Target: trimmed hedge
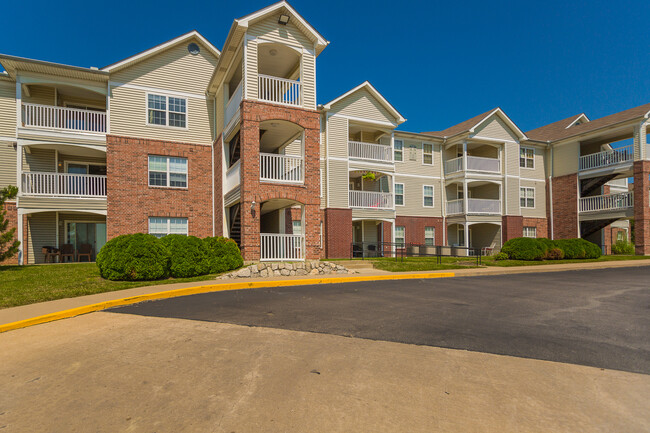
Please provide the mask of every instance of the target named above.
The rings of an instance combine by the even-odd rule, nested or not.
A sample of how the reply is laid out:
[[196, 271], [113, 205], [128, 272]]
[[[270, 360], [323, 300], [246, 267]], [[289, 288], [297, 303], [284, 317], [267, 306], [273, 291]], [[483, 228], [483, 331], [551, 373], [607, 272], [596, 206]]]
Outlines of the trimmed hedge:
[[225, 237], [206, 237], [202, 240], [210, 255], [210, 273], [219, 273], [224, 272], [241, 267], [243, 265], [243, 261], [240, 250], [235, 241]]
[[165, 245], [153, 235], [140, 233], [128, 235], [122, 235], [108, 241], [101, 249], [96, 258], [96, 262], [102, 277], [111, 280], [153, 280], [167, 278], [169, 273], [171, 255]]
[[624, 241], [618, 241], [613, 245], [611, 249], [613, 254], [618, 255], [635, 255], [635, 246], [629, 242], [622, 240]]
[[211, 261], [209, 251], [201, 239], [194, 236], [189, 236], [177, 234], [171, 234], [161, 238], [161, 242], [169, 249], [171, 256], [170, 272], [172, 277], [179, 278], [183, 278], [204, 275], [210, 273]]
[[522, 238], [513, 238], [506, 242], [502, 248], [501, 251], [507, 254], [510, 259], [531, 261], [536, 260], [585, 259], [595, 259], [600, 257], [602, 253], [599, 246], [583, 239], [568, 239], [552, 240], [544, 238]]

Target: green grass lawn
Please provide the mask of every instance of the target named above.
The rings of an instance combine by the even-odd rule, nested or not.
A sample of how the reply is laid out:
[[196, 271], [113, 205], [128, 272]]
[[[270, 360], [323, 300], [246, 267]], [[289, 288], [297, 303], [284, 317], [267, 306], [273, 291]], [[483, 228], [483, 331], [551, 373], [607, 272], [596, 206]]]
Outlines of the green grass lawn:
[[[436, 257], [411, 257], [402, 259], [389, 258], [371, 259], [375, 268], [393, 272], [426, 271], [471, 268], [476, 266], [476, 259], [469, 257], [443, 257], [442, 264], [436, 264]], [[493, 257], [482, 257], [482, 266], [495, 266], [502, 267], [547, 265], [569, 263], [601, 262], [627, 260], [641, 260], [650, 259], [648, 256], [637, 256], [612, 255], [608, 256], [602, 256], [598, 259], [538, 261], [531, 261], [509, 260], [496, 261]]]
[[131, 282], [127, 281], [112, 281], [101, 278], [97, 266], [93, 263], [72, 263], [68, 264], [33, 265], [25, 266], [0, 266], [0, 309], [46, 301], [120, 290], [137, 287], [195, 281], [202, 281], [214, 279], [216, 275], [206, 275], [189, 278]]

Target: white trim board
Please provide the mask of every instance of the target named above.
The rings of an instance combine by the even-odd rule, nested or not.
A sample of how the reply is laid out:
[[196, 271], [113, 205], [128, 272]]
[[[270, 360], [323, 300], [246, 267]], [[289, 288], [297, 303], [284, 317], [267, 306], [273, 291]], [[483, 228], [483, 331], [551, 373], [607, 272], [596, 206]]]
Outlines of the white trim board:
[[132, 89], [141, 90], [146, 92], [157, 93], [161, 93], [173, 96], [205, 100], [207, 99], [206, 95], [203, 95], [186, 92], [182, 92], [151, 87], [132, 84], [128, 83], [124, 83], [109, 81], [109, 87], [122, 87]]

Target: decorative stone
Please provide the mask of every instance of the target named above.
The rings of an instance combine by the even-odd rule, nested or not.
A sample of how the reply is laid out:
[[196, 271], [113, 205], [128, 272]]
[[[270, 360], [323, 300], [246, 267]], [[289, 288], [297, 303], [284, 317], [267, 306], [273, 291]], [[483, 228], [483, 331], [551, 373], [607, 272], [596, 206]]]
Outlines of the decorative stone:
[[316, 268], [312, 269], [309, 273], [311, 275], [318, 275], [319, 273], [319, 272], [318, 268]]
[[280, 271], [281, 275], [286, 276], [290, 275], [290, 271], [287, 269], [283, 269]]
[[297, 276], [298, 274], [299, 276], [303, 275], [306, 275], [307, 273], [308, 272], [304, 269], [299, 269], [295, 271]]

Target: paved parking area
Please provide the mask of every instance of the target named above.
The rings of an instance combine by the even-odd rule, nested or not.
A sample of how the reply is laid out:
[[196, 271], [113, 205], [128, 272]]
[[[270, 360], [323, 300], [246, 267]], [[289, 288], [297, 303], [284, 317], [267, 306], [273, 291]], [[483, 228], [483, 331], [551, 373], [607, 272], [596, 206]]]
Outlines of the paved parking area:
[[650, 267], [455, 278], [432, 280], [386, 281], [278, 288], [211, 293], [143, 303], [111, 310], [117, 313], [218, 322], [313, 332], [388, 341], [467, 350], [562, 362], [650, 374]]

